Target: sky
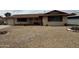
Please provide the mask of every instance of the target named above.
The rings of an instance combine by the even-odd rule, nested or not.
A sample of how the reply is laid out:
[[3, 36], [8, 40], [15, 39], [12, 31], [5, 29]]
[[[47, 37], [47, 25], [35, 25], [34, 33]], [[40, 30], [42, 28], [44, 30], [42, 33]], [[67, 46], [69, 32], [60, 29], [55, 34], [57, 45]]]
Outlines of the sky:
[[[9, 12], [13, 15], [18, 14], [32, 14], [41, 13], [45, 13], [50, 11], [52, 10], [0, 10], [0, 16], [4, 16], [5, 13]], [[68, 13], [75, 13], [79, 15], [79, 10], [60, 10]]]
[[58, 9], [56, 10], [61, 9], [66, 9], [64, 10], [73, 9], [77, 9], [78, 8], [79, 10], [78, 6], [79, 4], [79, 0], [0, 0], [0, 9], [9, 10], [43, 10], [41, 9], [45, 10], [43, 9], [47, 10]]
[[[69, 0], [0, 0], [0, 16], [4, 16], [5, 13], [8, 12], [12, 13], [12, 15], [17, 14], [22, 14], [35, 13], [43, 13], [48, 11], [49, 10], [67, 10], [64, 12], [69, 12], [70, 13], [71, 12], [79, 14], [79, 9], [78, 4], [79, 6], [79, 0], [71, 0], [73, 1]], [[75, 3], [74, 4], [74, 2], [75, 2]], [[29, 10], [30, 10], [30, 11], [29, 12]]]
[[13, 15], [18, 14], [30, 14], [43, 13], [50, 11], [48, 10], [0, 10], [0, 16], [4, 16], [5, 13], [9, 12]]

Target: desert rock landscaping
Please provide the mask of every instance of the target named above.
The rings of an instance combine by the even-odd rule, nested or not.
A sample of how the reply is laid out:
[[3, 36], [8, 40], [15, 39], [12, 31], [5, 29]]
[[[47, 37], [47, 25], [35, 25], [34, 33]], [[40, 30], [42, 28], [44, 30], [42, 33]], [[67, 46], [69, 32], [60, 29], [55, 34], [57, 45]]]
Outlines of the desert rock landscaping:
[[67, 31], [66, 29], [68, 28], [64, 26], [59, 27], [61, 26], [53, 27], [55, 26], [12, 26], [6, 29], [8, 29], [8, 34], [0, 35], [0, 47], [7, 48], [5, 47], [10, 48], [79, 48], [79, 33], [75, 32]]

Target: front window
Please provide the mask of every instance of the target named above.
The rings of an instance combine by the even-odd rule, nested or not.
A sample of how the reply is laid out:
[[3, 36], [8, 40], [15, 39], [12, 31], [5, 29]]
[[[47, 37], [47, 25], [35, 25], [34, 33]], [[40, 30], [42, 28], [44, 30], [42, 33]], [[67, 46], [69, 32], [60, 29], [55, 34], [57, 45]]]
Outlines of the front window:
[[27, 22], [27, 18], [19, 18], [18, 17], [17, 22]]
[[60, 22], [62, 21], [62, 16], [48, 16], [48, 21], [51, 22], [51, 21]]

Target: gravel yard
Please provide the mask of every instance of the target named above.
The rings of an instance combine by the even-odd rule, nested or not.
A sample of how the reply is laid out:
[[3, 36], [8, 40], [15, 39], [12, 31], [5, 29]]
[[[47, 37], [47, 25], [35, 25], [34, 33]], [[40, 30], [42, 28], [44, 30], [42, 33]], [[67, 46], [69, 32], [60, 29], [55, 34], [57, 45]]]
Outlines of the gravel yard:
[[66, 31], [67, 27], [62, 27], [58, 26], [60, 27], [46, 26], [13, 26], [9, 28], [8, 29], [9, 32], [7, 34], [1, 35], [0, 36], [0, 47], [4, 47], [5, 49], [5, 47], [16, 48], [79, 48], [79, 33], [67, 31], [67, 29]]

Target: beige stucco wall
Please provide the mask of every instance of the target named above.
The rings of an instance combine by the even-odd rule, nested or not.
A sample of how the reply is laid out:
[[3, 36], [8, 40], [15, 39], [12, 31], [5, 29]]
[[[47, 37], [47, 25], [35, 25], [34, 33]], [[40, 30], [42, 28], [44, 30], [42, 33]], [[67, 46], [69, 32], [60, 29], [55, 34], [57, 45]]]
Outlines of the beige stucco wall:
[[63, 16], [63, 22], [48, 22], [48, 17], [43, 17], [43, 25], [64, 25], [67, 21], [67, 17], [65, 16]]
[[63, 23], [67, 23], [67, 19], [68, 21], [67, 17], [68, 16], [63, 16]]
[[9, 25], [14, 25], [14, 19], [10, 18], [11, 19], [6, 19], [6, 23]]
[[43, 21], [42, 19], [43, 22], [44, 27], [46, 25], [48, 25], [48, 17], [44, 16], [46, 17], [43, 17]]

